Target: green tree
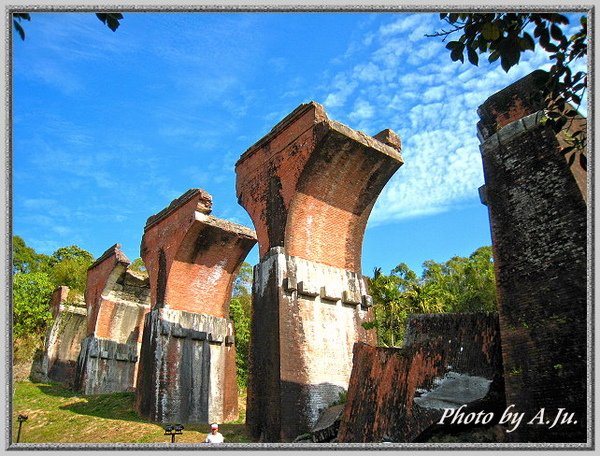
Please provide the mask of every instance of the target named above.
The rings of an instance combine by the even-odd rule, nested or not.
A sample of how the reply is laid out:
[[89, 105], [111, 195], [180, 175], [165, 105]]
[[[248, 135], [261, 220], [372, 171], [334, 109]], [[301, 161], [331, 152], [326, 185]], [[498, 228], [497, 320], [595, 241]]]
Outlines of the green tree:
[[13, 333], [16, 339], [31, 333], [43, 334], [52, 317], [50, 310], [49, 304], [54, 286], [51, 280], [47, 274], [42, 272], [32, 272], [26, 273], [18, 272], [13, 275]]
[[46, 255], [37, 253], [34, 249], [28, 246], [20, 236], [14, 235], [12, 239], [13, 263], [13, 273], [48, 272], [51, 258]]
[[387, 275], [382, 274], [380, 268], [375, 269], [374, 276], [369, 282], [369, 290], [374, 302], [374, 320], [363, 325], [368, 329], [373, 328], [377, 330], [379, 346], [402, 346], [406, 321], [410, 314], [421, 313], [435, 313], [492, 311], [496, 309], [496, 290], [491, 247], [480, 247], [467, 258], [456, 256], [444, 263], [440, 263], [430, 260], [423, 262], [424, 269], [420, 278], [404, 263], [400, 264]]
[[56, 250], [51, 256], [51, 265], [53, 266], [58, 263], [68, 260], [75, 260], [89, 263], [90, 265], [94, 259], [93, 255], [89, 252], [75, 245], [72, 245], [67, 247], [62, 247]]
[[[587, 87], [587, 71], [574, 72], [572, 68], [573, 64], [587, 55], [587, 16], [580, 16], [578, 31], [570, 36], [565, 35], [564, 27], [570, 23], [568, 16], [556, 13], [441, 13], [439, 17], [451, 27], [447, 30], [443, 29], [429, 36], [441, 37], [445, 40], [452, 35], [458, 36], [456, 40], [448, 42], [446, 46], [452, 60], [464, 62], [465, 56], [472, 65], [479, 66], [479, 55], [487, 55], [487, 59], [490, 63], [499, 60], [502, 67], [506, 72], [519, 63], [521, 55], [526, 52], [535, 50], [536, 44], [549, 53], [549, 58], [553, 64], [550, 70], [550, 77], [542, 93], [547, 98], [549, 111], [547, 122], [557, 134], [563, 130], [568, 123], [570, 127], [579, 108]], [[585, 132], [577, 126], [567, 138], [570, 144], [562, 151], [566, 154], [575, 148], [584, 150], [586, 143]], [[568, 102], [574, 106], [575, 110], [569, 108]], [[585, 167], [585, 155], [581, 165]]]
[[237, 380], [239, 388], [245, 388], [247, 384], [248, 374], [248, 366], [252, 304], [251, 288], [252, 284], [252, 266], [245, 261], [241, 266], [235, 279], [233, 289], [232, 298], [230, 302], [230, 317], [234, 324], [236, 349], [236, 358]]
[[49, 272], [49, 276], [56, 287], [63, 285], [68, 287], [73, 290], [80, 293], [84, 292], [87, 280], [87, 270], [94, 260], [93, 254], [75, 245], [65, 247], [58, 248], [51, 256], [50, 261], [51, 268]]

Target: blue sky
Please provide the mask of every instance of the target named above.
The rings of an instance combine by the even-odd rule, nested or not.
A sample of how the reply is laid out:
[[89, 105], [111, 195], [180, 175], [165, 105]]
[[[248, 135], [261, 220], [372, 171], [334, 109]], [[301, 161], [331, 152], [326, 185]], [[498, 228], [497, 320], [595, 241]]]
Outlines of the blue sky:
[[[424, 260], [444, 261], [455, 255], [467, 256], [482, 245], [491, 245], [487, 209], [479, 202], [478, 189], [484, 182], [476, 132], [477, 108], [487, 97], [538, 68], [549, 68], [549, 61], [543, 52], [530, 52], [507, 74], [496, 64], [481, 63], [479, 68], [451, 61], [441, 39], [424, 37], [442, 27], [436, 13], [274, 13], [240, 13], [126, 12], [120, 28], [114, 34], [91, 13], [32, 13], [32, 22], [24, 22], [26, 41], [13, 40], [13, 231], [39, 252], [50, 254], [58, 247], [75, 244], [98, 256], [114, 243], [121, 243], [129, 259], [137, 258], [145, 220], [190, 188], [201, 187], [213, 195], [213, 215], [252, 227], [252, 221], [236, 200], [234, 164], [242, 153], [301, 103], [314, 100], [324, 105], [329, 117], [371, 135], [390, 127], [402, 137], [404, 163], [380, 195], [367, 227], [363, 249], [363, 272], [370, 275], [376, 265], [386, 272], [402, 261], [419, 272]], [[259, 258], [255, 247], [246, 260], [255, 265]], [[578, 28], [575, 14], [570, 32]]]

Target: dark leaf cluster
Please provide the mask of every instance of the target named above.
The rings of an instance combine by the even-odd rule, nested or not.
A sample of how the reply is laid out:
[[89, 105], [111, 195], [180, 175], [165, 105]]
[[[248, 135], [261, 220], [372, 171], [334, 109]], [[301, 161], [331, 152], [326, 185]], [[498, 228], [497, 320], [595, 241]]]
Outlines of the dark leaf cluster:
[[[498, 61], [506, 73], [514, 66], [519, 64], [521, 55], [528, 51], [534, 51], [537, 44], [548, 53], [553, 62], [548, 82], [543, 90], [543, 95], [547, 100], [549, 114], [545, 122], [557, 133], [572, 127], [587, 87], [587, 73], [583, 71], [573, 73], [571, 66], [573, 62], [587, 55], [587, 16], [580, 17], [580, 29], [570, 37], [564, 34], [564, 26], [569, 25], [569, 17], [558, 13], [511, 13], [441, 13], [439, 18], [451, 26], [450, 30], [443, 30], [427, 36], [443, 37], [444, 42], [449, 36], [457, 36], [457, 40], [449, 41], [446, 45], [452, 60], [464, 62], [466, 57], [471, 64], [478, 66], [481, 56], [485, 55], [490, 63]], [[566, 154], [575, 149], [584, 151], [586, 144], [584, 130], [575, 128], [567, 137], [568, 146], [562, 151]]]
[[[102, 22], [109, 28], [114, 32], [120, 26], [120, 22], [123, 18], [123, 15], [120, 13], [96, 13], [97, 18]], [[21, 21], [25, 20], [30, 21], [31, 17], [29, 13], [12, 13], [14, 27], [21, 39], [21, 40], [25, 40], [25, 31], [22, 25], [21, 26]]]

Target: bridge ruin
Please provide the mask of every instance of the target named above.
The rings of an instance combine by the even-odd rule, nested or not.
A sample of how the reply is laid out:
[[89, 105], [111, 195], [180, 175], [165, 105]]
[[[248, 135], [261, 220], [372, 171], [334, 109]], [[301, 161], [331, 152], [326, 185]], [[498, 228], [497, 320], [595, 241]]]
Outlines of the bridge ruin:
[[142, 324], [144, 316], [149, 310], [149, 286], [147, 277], [129, 269], [130, 261], [121, 250], [120, 244], [115, 244], [104, 252], [88, 269], [85, 296], [87, 307], [87, 335], [81, 344], [75, 383], [77, 388], [86, 394], [95, 394], [135, 390], [141, 339]]
[[402, 163], [399, 137], [388, 129], [372, 137], [329, 119], [321, 105], [311, 102], [300, 106], [274, 127], [272, 131], [245, 152], [236, 164], [238, 200], [252, 218], [259, 242], [260, 260], [254, 271], [250, 367], [247, 408], [247, 426], [254, 438], [263, 441], [289, 441], [315, 425], [321, 411], [339, 399], [339, 395], [347, 389], [352, 365], [352, 347], [355, 342], [376, 343], [375, 332], [362, 328], [362, 323], [371, 319], [371, 299], [361, 273], [361, 255], [363, 235], [370, 212], [382, 188]]
[[233, 325], [229, 317], [229, 300], [231, 296], [233, 281], [245, 257], [256, 242], [255, 233], [248, 228], [209, 215], [212, 209], [212, 196], [200, 189], [192, 189], [171, 203], [167, 208], [148, 219], [141, 245], [141, 254], [150, 277], [152, 310], [145, 317], [136, 402], [136, 407], [141, 416], [158, 422], [201, 423], [230, 421], [238, 418], [238, 405]]

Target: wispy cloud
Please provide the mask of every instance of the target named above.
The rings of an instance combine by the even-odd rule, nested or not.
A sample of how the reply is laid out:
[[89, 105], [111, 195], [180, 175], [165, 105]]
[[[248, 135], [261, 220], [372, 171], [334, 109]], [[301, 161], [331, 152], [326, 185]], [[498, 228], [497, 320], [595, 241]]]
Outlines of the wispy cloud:
[[[435, 14], [407, 14], [379, 27], [378, 32], [350, 44], [349, 48], [358, 56], [360, 52], [367, 57], [351, 69], [332, 75], [328, 91], [323, 95], [325, 107], [337, 118], [353, 127], [374, 134], [384, 128], [392, 128], [401, 135], [405, 163], [390, 181], [380, 196], [370, 220], [373, 225], [444, 212], [460, 206], [479, 204], [477, 188], [483, 184], [483, 174], [476, 132], [477, 108], [485, 99], [512, 82], [536, 69], [549, 67], [547, 56], [540, 51], [523, 55], [521, 63], [507, 74], [497, 64], [489, 67], [483, 59], [478, 69], [467, 63], [452, 62], [442, 40], [424, 36], [440, 28], [440, 23]], [[388, 125], [382, 125], [380, 119], [387, 119]]]

